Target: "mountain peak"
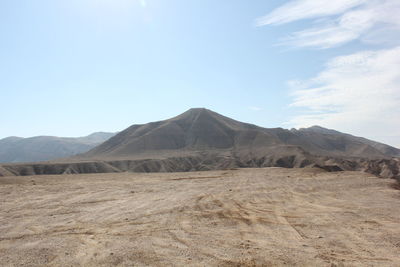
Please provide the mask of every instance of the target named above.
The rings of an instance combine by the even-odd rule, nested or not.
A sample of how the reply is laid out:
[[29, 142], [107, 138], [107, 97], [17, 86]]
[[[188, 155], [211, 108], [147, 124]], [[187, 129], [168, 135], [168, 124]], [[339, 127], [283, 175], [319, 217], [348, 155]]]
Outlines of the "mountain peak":
[[2, 139], [0, 139], [0, 141], [16, 141], [24, 139], [25, 138], [14, 136], [10, 136]]
[[108, 141], [92, 150], [87, 153], [88, 156], [129, 156], [147, 152], [175, 150], [191, 150], [224, 149], [233, 148], [235, 141], [235, 137], [239, 131], [243, 131], [256, 128], [256, 126], [240, 122], [229, 118], [205, 108], [192, 108], [174, 118], [142, 125], [133, 125], [115, 136]]
[[[216, 113], [208, 109], [204, 108], [192, 108], [181, 114], [174, 118], [179, 118], [188, 117], [186, 116], [194, 117], [198, 116], [203, 113], [210, 114], [216, 114]], [[172, 119], [174, 119], [173, 117]]]
[[190, 112], [198, 112], [207, 111], [211, 111], [206, 108], [202, 107], [197, 107], [199, 108], [191, 108], [187, 111]]
[[341, 134], [341, 133], [337, 131], [332, 129], [326, 128], [323, 127], [318, 125], [316, 125], [306, 128], [300, 128], [299, 131], [316, 132], [316, 133], [329, 134]]

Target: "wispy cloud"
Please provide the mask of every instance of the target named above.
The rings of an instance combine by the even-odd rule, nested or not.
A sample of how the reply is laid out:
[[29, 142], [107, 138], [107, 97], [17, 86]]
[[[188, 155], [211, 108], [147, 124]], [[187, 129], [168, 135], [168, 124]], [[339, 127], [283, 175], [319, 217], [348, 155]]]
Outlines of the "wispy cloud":
[[313, 78], [305, 81], [290, 81], [289, 85], [292, 89], [293, 100], [291, 106], [298, 108], [298, 113], [287, 123], [291, 126], [298, 127], [305, 127], [313, 125], [320, 125], [379, 140], [400, 146], [400, 37], [400, 0], [340, 0], [328, 1], [306, 0], [293, 0], [273, 10], [267, 15], [256, 20], [258, 26], [272, 25], [274, 26], [307, 19], [312, 23], [302, 30], [291, 33], [281, 43], [295, 47], [310, 47], [324, 49], [340, 46], [355, 40], [370, 44], [381, 45], [379, 50], [362, 51], [347, 55], [334, 58], [327, 63], [322, 71]]
[[339, 14], [344, 12], [356, 6], [358, 6], [366, 2], [368, 0], [344, 0], [326, 1], [304, 0], [295, 0], [297, 1], [292, 1], [274, 10], [265, 16], [257, 19], [257, 25], [260, 26], [272, 24], [282, 24], [291, 22], [299, 20]]
[[325, 69], [312, 79], [305, 81], [294, 81], [290, 82], [293, 92], [294, 99], [292, 106], [307, 109], [302, 114], [294, 117], [289, 123], [296, 127], [305, 127], [318, 124], [391, 143], [400, 146], [400, 65], [400, 46], [396, 48], [373, 51], [366, 51], [335, 58], [326, 65]]
[[312, 19], [314, 23], [310, 28], [295, 32], [283, 39], [283, 44], [301, 47], [331, 48], [358, 39], [367, 42], [385, 42], [389, 39], [393, 40], [390, 36], [400, 33], [400, 21], [399, 17], [400, 11], [400, 1], [396, 0], [344, 0], [326, 1], [304, 0], [295, 0], [279, 7], [263, 17], [256, 20], [258, 26], [283, 24], [305, 19]]

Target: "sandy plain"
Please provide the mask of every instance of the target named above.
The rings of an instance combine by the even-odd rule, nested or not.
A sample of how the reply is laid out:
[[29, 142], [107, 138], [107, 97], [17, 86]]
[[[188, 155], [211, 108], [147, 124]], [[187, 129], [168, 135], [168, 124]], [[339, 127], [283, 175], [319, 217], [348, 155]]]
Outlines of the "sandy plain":
[[382, 179], [360, 172], [342, 172], [330, 173], [315, 169], [264, 168], [201, 172], [136, 174], [132, 173], [16, 177], [0, 177], [0, 266], [337, 266], [400, 266], [400, 193], [394, 180]]

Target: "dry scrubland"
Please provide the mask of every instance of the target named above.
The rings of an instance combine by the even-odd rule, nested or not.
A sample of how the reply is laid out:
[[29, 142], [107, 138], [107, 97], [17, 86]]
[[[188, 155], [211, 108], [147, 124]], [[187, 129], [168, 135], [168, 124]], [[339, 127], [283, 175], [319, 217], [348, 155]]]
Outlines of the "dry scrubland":
[[126, 173], [108, 174], [14, 177], [0, 177], [1, 208], [0, 213], [0, 266], [7, 266], [162, 266], [273, 266], [277, 265], [320, 266], [400, 266], [400, 191], [395, 188], [395, 181], [388, 179], [380, 179], [361, 172], [346, 172], [328, 173], [315, 169], [296, 169], [266, 168], [207, 172], [139, 174]]

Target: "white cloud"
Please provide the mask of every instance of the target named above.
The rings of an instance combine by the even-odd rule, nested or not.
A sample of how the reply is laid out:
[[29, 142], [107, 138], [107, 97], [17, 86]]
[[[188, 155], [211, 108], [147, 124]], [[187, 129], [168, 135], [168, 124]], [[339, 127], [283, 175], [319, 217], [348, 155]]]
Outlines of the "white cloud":
[[288, 124], [295, 127], [306, 127], [314, 125], [319, 125], [362, 136], [391, 144], [400, 147], [400, 15], [400, 0], [336, 0], [330, 1], [308, 0], [293, 0], [277, 8], [265, 16], [257, 20], [257, 26], [284, 24], [306, 19], [310, 20], [311, 26], [290, 34], [281, 43], [296, 47], [310, 47], [326, 49], [346, 44], [355, 40], [370, 44], [379, 45], [386, 44], [380, 50], [359, 52], [344, 56], [337, 57], [329, 61], [323, 70], [313, 78], [306, 81], [290, 81], [289, 85], [293, 91], [293, 101], [291, 106], [299, 108], [299, 112]]
[[266, 16], [257, 19], [257, 25], [260, 26], [271, 24], [282, 24], [292, 22], [297, 20], [313, 18], [324, 16], [333, 15], [341, 13], [351, 8], [359, 5], [366, 2], [366, 0], [336, 0], [332, 1], [300, 0], [292, 1], [274, 10]]
[[320, 125], [393, 144], [400, 148], [400, 46], [394, 48], [374, 51], [366, 51], [335, 58], [328, 63], [323, 71], [313, 78], [307, 81], [293, 81], [289, 84], [293, 89], [293, 101], [292, 106], [306, 109], [307, 111], [295, 117], [288, 123], [295, 127], [307, 127], [313, 125]]
[[[314, 19], [315, 26], [290, 34], [282, 43], [299, 47], [309, 47], [328, 48], [337, 46], [358, 39], [367, 42], [384, 42], [388, 39], [394, 41], [391, 35], [400, 33], [400, 0], [344, 0], [326, 1], [304, 0], [292, 1], [274, 10], [266, 16], [259, 18], [256, 22], [258, 26], [283, 24], [305, 19]], [[397, 37], [397, 42], [400, 42]]]

